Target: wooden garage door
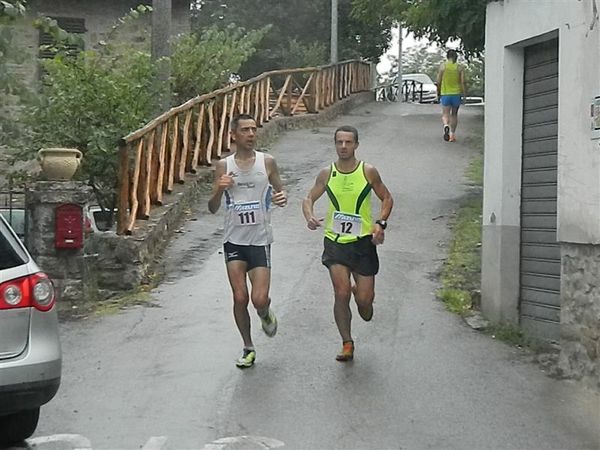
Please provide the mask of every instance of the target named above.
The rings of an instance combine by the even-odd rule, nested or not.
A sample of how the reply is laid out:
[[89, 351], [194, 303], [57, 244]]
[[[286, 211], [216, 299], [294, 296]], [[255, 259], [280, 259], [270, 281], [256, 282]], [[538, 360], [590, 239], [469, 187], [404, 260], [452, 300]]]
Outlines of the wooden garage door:
[[544, 339], [558, 339], [560, 314], [560, 272], [561, 268], [560, 253], [556, 232], [557, 218], [557, 145], [558, 123], [558, 39], [525, 48], [523, 136], [521, 207], [520, 309], [521, 325], [528, 334]]

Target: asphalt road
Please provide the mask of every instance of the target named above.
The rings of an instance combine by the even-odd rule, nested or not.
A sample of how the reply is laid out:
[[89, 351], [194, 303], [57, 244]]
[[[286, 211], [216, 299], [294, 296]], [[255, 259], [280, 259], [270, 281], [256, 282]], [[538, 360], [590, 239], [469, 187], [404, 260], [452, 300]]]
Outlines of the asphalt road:
[[[600, 449], [600, 397], [570, 381], [552, 379], [523, 351], [472, 330], [435, 300], [436, 275], [445, 257], [449, 235], [448, 220], [470, 188], [463, 174], [474, 152], [474, 135], [482, 132], [482, 111], [474, 106], [462, 109], [457, 143], [442, 142], [438, 105], [370, 104], [317, 129], [290, 131], [270, 149], [281, 167], [290, 195], [289, 206], [274, 213], [274, 230], [272, 299], [279, 321], [279, 333], [272, 340], [261, 334], [258, 318], [252, 317], [258, 363], [244, 372], [233, 365], [241, 350], [241, 341], [234, 326], [230, 294], [220, 250], [221, 215], [211, 216], [203, 203], [170, 246], [165, 258], [165, 281], [152, 292], [153, 305], [132, 308], [115, 315], [62, 324], [65, 375], [58, 396], [42, 410], [40, 426], [28, 445], [37, 449], [262, 449], [266, 448], [307, 449]], [[358, 156], [377, 166], [396, 200], [385, 243], [379, 250], [381, 263], [373, 322], [363, 323], [356, 313], [353, 328], [356, 350], [354, 363], [340, 364], [333, 359], [341, 344], [333, 319], [330, 280], [320, 261], [322, 234], [307, 230], [299, 207], [317, 172], [334, 158], [333, 130], [342, 123], [357, 126], [361, 134]], [[325, 211], [326, 202], [323, 198], [316, 210]]]

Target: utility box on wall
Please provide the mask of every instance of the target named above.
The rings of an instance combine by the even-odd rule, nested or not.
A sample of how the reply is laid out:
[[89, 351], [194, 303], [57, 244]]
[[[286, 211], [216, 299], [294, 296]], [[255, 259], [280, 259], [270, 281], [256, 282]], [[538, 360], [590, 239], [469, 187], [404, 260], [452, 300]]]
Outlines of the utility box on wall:
[[55, 213], [55, 247], [58, 249], [78, 249], [83, 247], [83, 224], [84, 224], [82, 207], [75, 204], [64, 204], [57, 207]]

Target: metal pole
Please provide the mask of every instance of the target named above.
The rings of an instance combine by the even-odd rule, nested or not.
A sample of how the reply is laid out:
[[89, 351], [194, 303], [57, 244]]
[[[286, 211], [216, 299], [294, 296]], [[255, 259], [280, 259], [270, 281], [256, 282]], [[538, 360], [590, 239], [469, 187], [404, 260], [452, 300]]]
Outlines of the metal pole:
[[330, 52], [331, 50], [330, 59], [332, 64], [338, 63], [338, 0], [331, 0], [331, 37]]
[[157, 87], [160, 93], [156, 106], [156, 113], [160, 114], [170, 108], [170, 87], [169, 82], [171, 71], [169, 57], [171, 56], [170, 48], [171, 28], [172, 6], [172, 0], [153, 0], [152, 3], [153, 10], [152, 15], [151, 57], [153, 62], [157, 65], [157, 74], [156, 79]]
[[398, 83], [397, 92], [397, 96], [396, 101], [403, 101], [402, 88], [402, 73], [403, 75], [402, 66], [402, 57], [403, 31], [401, 24], [402, 23], [398, 23], [398, 34], [399, 32], [398, 41], [398, 54], [397, 77], [397, 85]]

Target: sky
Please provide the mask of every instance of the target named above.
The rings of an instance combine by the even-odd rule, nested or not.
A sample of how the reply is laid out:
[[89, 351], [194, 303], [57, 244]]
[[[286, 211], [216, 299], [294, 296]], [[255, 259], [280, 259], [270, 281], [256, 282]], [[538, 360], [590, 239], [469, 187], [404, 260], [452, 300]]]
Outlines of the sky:
[[[391, 46], [385, 54], [381, 56], [377, 68], [380, 75], [386, 72], [390, 69], [391, 65], [388, 59], [388, 55], [393, 55], [397, 57], [398, 53], [398, 28], [392, 28], [392, 33]], [[412, 33], [406, 33], [406, 30], [403, 34], [402, 46], [403, 52], [412, 47], [418, 44], [429, 44], [432, 49], [438, 45], [434, 43], [430, 44], [429, 40], [424, 38], [418, 39], [415, 38]], [[457, 42], [449, 41], [449, 47], [459, 47]]]
[[[380, 57], [380, 61], [377, 65], [377, 69], [380, 74], [387, 72], [390, 69], [391, 65], [388, 59], [388, 55], [392, 55], [397, 56], [399, 47], [398, 36], [398, 28], [392, 28], [392, 34], [391, 45], [387, 52]], [[404, 51], [418, 43], [426, 43], [429, 41], [426, 39], [415, 39], [412, 33], [408, 33], [404, 32], [403, 37], [402, 47], [403, 51]]]

